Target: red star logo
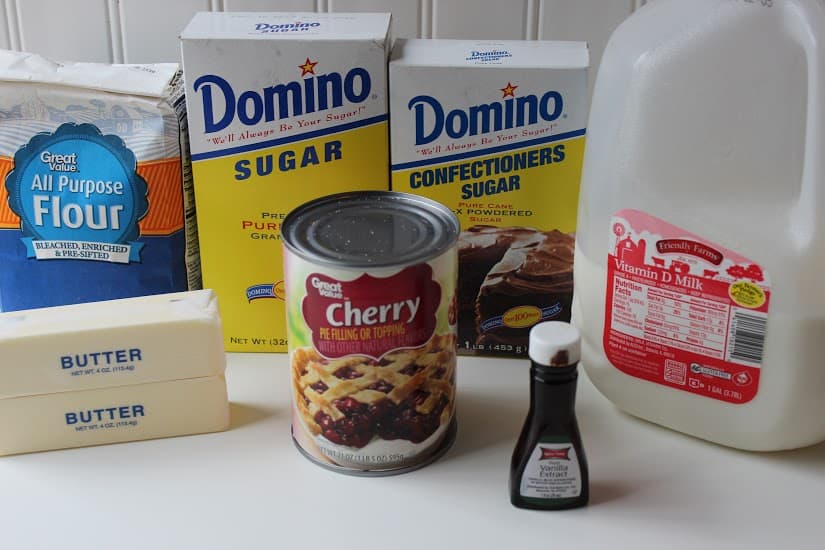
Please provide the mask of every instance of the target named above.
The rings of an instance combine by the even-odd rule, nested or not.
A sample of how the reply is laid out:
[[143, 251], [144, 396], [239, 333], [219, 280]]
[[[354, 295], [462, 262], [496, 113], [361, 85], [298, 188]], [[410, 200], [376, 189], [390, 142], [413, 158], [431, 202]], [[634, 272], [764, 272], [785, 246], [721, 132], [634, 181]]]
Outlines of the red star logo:
[[511, 84], [508, 80], [507, 86], [501, 89], [500, 89], [503, 93], [503, 98], [512, 97], [514, 97], [514, 93], [518, 86]]
[[308, 74], [315, 75], [314, 67], [319, 63], [317, 61], [313, 62], [307, 57], [305, 63], [297, 67], [302, 70], [301, 77], [306, 76]]

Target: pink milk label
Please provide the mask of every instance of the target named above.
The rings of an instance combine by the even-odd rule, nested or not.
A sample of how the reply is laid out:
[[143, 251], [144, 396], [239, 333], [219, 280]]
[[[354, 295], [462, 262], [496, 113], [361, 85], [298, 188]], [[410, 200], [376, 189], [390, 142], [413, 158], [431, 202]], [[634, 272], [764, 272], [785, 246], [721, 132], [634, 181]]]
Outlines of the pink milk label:
[[613, 366], [626, 374], [676, 389], [735, 404], [745, 403], [754, 398], [758, 390], [770, 295], [770, 280], [759, 264], [657, 218], [636, 210], [621, 210], [612, 217], [607, 268], [607, 294], [603, 343], [607, 357]]

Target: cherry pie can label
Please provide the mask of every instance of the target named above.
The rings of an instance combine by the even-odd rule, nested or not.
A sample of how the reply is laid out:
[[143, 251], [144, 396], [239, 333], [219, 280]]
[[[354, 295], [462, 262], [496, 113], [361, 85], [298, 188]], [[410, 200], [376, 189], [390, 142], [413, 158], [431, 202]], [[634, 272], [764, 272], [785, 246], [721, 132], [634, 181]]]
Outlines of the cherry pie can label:
[[333, 470], [362, 475], [384, 475], [404, 472], [428, 464], [446, 451], [455, 438], [456, 303], [458, 222], [451, 210], [427, 198], [397, 192], [367, 191], [332, 195], [306, 203], [289, 213], [282, 224], [287, 320], [292, 398], [292, 434], [298, 449], [310, 459]]

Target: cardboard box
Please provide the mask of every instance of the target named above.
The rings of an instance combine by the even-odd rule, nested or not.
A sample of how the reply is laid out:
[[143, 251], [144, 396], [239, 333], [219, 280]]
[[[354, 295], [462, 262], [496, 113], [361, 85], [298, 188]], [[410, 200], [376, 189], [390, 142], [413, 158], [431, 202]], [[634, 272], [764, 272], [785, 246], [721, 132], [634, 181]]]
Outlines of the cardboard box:
[[584, 42], [410, 40], [397, 41], [390, 61], [391, 161], [393, 190], [420, 194], [444, 203], [456, 213], [463, 227], [459, 247], [459, 351], [491, 355], [526, 355], [530, 326], [545, 320], [569, 320], [572, 295], [572, 260], [588, 101], [587, 71], [589, 62], [588, 48]]
[[287, 351], [280, 230], [281, 221], [291, 209], [313, 198], [342, 191], [389, 188], [386, 74], [390, 14], [261, 13], [197, 13], [181, 36], [204, 286], [218, 292], [227, 351]]

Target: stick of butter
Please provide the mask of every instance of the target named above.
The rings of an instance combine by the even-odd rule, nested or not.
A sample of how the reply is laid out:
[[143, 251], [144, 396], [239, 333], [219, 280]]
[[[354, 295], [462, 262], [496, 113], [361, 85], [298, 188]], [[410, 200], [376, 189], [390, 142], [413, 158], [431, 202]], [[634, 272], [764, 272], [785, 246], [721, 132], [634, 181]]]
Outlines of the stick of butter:
[[229, 408], [224, 374], [226, 363], [217, 299], [211, 289], [13, 312], [0, 313], [0, 455], [76, 447], [226, 430], [229, 426]]
[[0, 399], [15, 397], [222, 375], [226, 366], [221, 323], [215, 294], [209, 289], [4, 313], [0, 313]]
[[220, 375], [197, 378], [11, 398], [0, 399], [0, 456], [12, 454], [121, 442], [227, 430], [229, 426], [229, 409], [224, 376]]

